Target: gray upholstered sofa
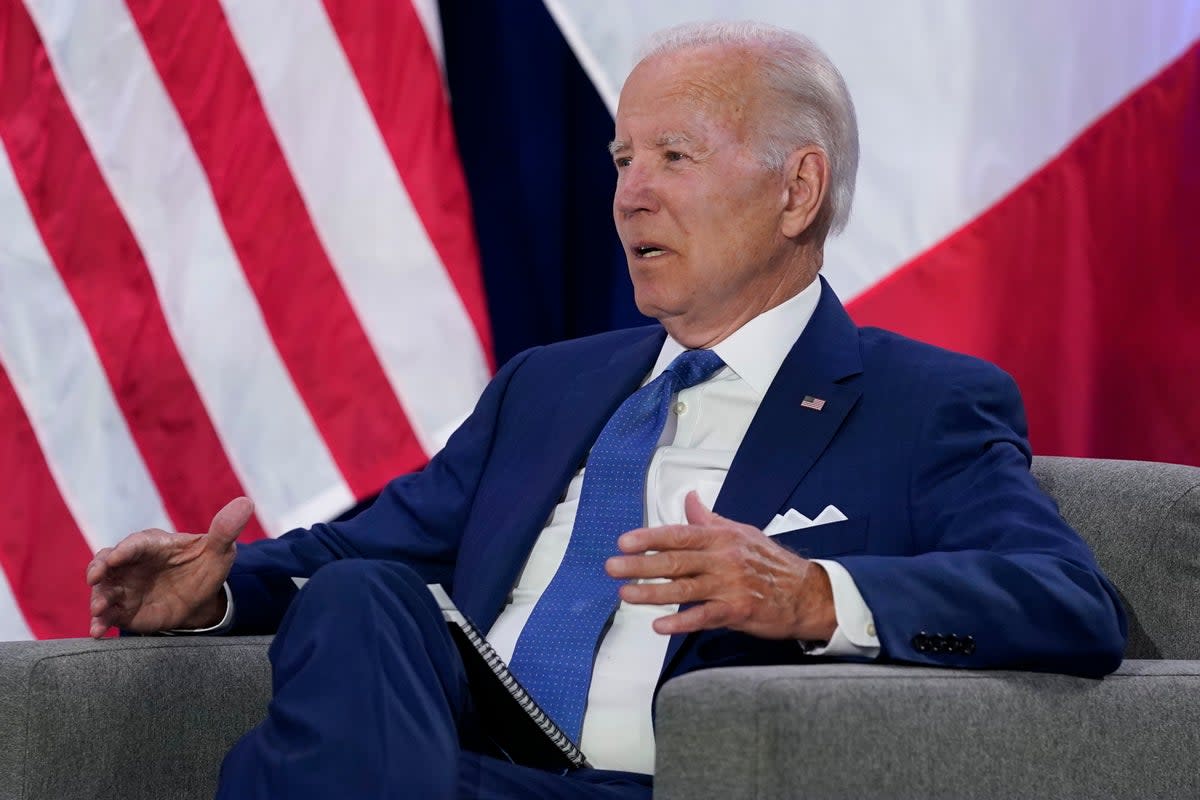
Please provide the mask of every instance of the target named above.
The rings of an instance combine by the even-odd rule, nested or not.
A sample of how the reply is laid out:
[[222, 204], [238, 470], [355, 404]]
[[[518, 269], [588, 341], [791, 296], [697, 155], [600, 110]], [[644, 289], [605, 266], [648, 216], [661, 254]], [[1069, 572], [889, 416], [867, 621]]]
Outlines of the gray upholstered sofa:
[[[891, 666], [818, 664], [803, 666], [712, 670], [683, 677], [665, 686], [658, 702], [658, 796], [674, 800], [710, 798], [1200, 798], [1200, 468], [1131, 462], [1039, 458], [1034, 471], [1090, 545], [1123, 595], [1132, 621], [1127, 661], [1116, 674], [1101, 681], [1025, 673], [952, 671]], [[240, 733], [262, 716], [270, 692], [265, 639], [137, 638], [98, 642], [83, 640], [0, 644], [0, 800], [185, 800], [210, 797], [221, 755]]]

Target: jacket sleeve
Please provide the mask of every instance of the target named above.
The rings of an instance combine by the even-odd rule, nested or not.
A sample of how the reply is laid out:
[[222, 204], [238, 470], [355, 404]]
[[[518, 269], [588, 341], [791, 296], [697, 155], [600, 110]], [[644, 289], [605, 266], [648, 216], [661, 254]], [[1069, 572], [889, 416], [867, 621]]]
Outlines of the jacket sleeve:
[[1031, 473], [1024, 412], [1018, 389], [1010, 377], [992, 366], [976, 363], [956, 376], [931, 404], [916, 443], [909, 486], [915, 556], [852, 556], [838, 559], [850, 573], [873, 614], [884, 658], [925, 664], [1051, 671], [1099, 677], [1119, 666], [1127, 636], [1125, 613], [1115, 590], [1100, 571], [1088, 547], [1061, 517], [1053, 500], [1040, 489]]
[[533, 350], [518, 355], [502, 368], [485, 389], [473, 412], [423, 470], [392, 479], [371, 506], [350, 520], [293, 530], [276, 539], [240, 545], [228, 581], [235, 610], [231, 634], [274, 633], [297, 589], [293, 578], [307, 578], [326, 563], [345, 558], [366, 558], [399, 561], [414, 569], [428, 582], [446, 582], [451, 575], [462, 531], [493, 443], [496, 422], [511, 380]]

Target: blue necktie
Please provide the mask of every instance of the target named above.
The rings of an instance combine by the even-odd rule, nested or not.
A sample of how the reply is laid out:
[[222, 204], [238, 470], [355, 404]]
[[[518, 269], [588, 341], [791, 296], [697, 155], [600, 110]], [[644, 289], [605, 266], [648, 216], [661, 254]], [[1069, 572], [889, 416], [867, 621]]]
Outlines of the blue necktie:
[[577, 743], [580, 735], [596, 650], [601, 634], [618, 605], [619, 582], [604, 571], [605, 560], [620, 553], [615, 542], [622, 533], [643, 526], [646, 472], [667, 418], [672, 395], [708, 379], [724, 362], [711, 350], [690, 350], [678, 355], [660, 376], [627, 398], [604, 426], [589, 455], [574, 525], [563, 561], [519, 636], [509, 668], [554, 722]]

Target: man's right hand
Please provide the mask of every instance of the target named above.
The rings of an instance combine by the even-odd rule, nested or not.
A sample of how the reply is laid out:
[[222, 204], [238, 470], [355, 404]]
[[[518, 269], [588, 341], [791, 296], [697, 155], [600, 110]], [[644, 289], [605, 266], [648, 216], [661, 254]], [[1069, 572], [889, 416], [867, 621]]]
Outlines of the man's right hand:
[[224, 616], [226, 603], [223, 584], [233, 564], [236, 540], [253, 514], [253, 504], [248, 498], [240, 497], [230, 502], [216, 514], [206, 534], [171, 533], [157, 529], [144, 530], [130, 535], [113, 547], [99, 550], [87, 568], [86, 579], [92, 588], [90, 635], [100, 639], [113, 625], [140, 634], [176, 628], [203, 628], [217, 624]]

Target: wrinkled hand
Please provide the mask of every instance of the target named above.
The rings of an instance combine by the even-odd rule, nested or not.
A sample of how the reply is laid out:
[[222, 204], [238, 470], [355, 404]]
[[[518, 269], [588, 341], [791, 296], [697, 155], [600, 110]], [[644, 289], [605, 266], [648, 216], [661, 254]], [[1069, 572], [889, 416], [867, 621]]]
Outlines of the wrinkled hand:
[[638, 529], [625, 533], [617, 541], [624, 555], [612, 557], [605, 563], [609, 576], [626, 579], [668, 578], [666, 583], [626, 583], [620, 587], [620, 598], [629, 603], [648, 604], [697, 603], [692, 607], [656, 620], [653, 627], [659, 634], [676, 634], [723, 627], [770, 639], [828, 640], [836, 628], [831, 586], [825, 569], [775, 543], [759, 529], [723, 518], [705, 507], [693, 490], [684, 501], [687, 524]]
[[130, 535], [113, 547], [100, 550], [87, 567], [86, 580], [92, 586], [90, 635], [98, 639], [114, 626], [135, 632], [146, 633], [175, 628], [199, 628], [217, 624], [225, 613], [225, 599], [222, 585], [232, 566], [236, 540], [252, 516], [253, 503], [242, 496], [230, 502], [216, 514], [206, 534], [171, 533], [157, 529], [144, 530]]

